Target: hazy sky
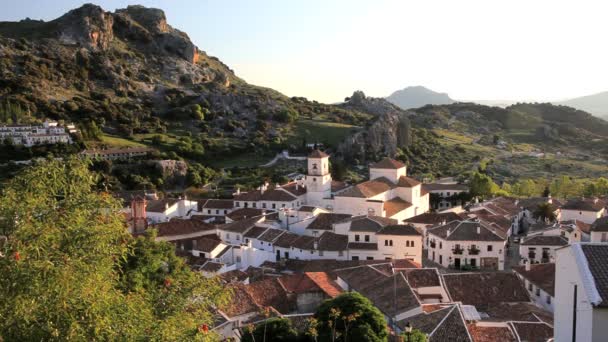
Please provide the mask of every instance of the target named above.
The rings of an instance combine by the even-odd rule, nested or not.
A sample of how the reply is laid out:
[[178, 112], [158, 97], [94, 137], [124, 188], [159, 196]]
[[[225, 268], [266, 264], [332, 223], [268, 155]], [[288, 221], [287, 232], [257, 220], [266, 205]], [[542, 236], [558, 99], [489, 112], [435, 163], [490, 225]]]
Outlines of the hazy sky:
[[[608, 45], [606, 41], [608, 30], [608, 3], [604, 1], [514, 1], [420, 0], [416, 1], [294, 0], [208, 0], [176, 0], [138, 1], [98, 0], [97, 4], [108, 10], [125, 7], [128, 3], [163, 8], [171, 25], [188, 33], [200, 49], [220, 58], [248, 82], [274, 88], [290, 96], [298, 95], [325, 102], [338, 102], [358, 88], [373, 96], [388, 96], [392, 91], [412, 85], [424, 85], [434, 90], [449, 93], [452, 98], [463, 100], [470, 99], [549, 100], [579, 96], [608, 90]], [[0, 21], [25, 18], [50, 20], [85, 2], [69, 0], [0, 0]]]

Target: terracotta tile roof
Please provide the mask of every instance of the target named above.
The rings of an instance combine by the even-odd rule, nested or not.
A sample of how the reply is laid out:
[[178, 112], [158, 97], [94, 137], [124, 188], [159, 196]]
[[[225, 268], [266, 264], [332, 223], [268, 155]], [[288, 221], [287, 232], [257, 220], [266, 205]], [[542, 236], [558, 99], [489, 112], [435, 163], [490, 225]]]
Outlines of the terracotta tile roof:
[[293, 245], [294, 242], [300, 238], [300, 235], [295, 234], [290, 232], [285, 232], [284, 234], [280, 235], [278, 239], [274, 242], [274, 245], [278, 247], [289, 248]]
[[169, 208], [170, 207], [174, 205], [178, 202], [179, 202], [179, 199], [167, 198], [169, 199], [151, 200], [147, 201], [146, 211], [149, 212], [164, 213], [168, 205]]
[[604, 307], [608, 307], [608, 263], [605, 261], [608, 260], [608, 244], [579, 244], [586, 259], [589, 270], [594, 280], [596, 288], [601, 298], [601, 303], [596, 306]]
[[[316, 239], [315, 237], [304, 235], [299, 235], [298, 238], [292, 241], [289, 246], [282, 246], [283, 247], [293, 247], [298, 249], [307, 250], [313, 250]], [[278, 241], [274, 244], [280, 246], [281, 246]]]
[[348, 214], [324, 213], [320, 213], [306, 228], [308, 230], [331, 230], [333, 229], [332, 225], [347, 219], [352, 216]]
[[453, 301], [457, 301], [467, 305], [474, 305], [479, 310], [491, 304], [503, 302], [531, 302], [526, 289], [525, 289], [522, 281], [514, 273], [494, 272], [485, 272], [481, 273], [462, 273], [446, 274], [442, 275], [446, 289]]
[[413, 178], [405, 176], [401, 176], [398, 180], [397, 185], [400, 187], [404, 187], [411, 188], [419, 185], [422, 183], [417, 180]]
[[409, 225], [392, 225], [382, 228], [379, 232], [378, 230], [377, 235], [387, 235], [414, 236], [419, 236], [421, 235], [413, 226]]
[[468, 324], [467, 326], [470, 334], [474, 342], [519, 342], [511, 330], [508, 326], [484, 326], [476, 324]]
[[239, 208], [241, 209], [237, 209], [226, 215], [229, 218], [233, 221], [239, 221], [248, 218], [262, 216], [266, 210], [254, 208]]
[[232, 292], [231, 296], [231, 300], [225, 305], [220, 308], [228, 317], [234, 317], [254, 312], [258, 313], [261, 309], [260, 307], [249, 294], [246, 289], [246, 285], [240, 284], [228, 285], [228, 287]]
[[308, 156], [308, 158], [325, 158], [330, 156], [324, 152], [317, 149], [314, 149]]
[[487, 316], [482, 316], [482, 321], [503, 322], [513, 321], [542, 322], [546, 322], [552, 324], [553, 320], [553, 313], [542, 309], [530, 302], [517, 302], [513, 303], [492, 303], [482, 308], [478, 308], [478, 311], [486, 314]]
[[246, 290], [258, 305], [262, 307], [272, 307], [281, 313], [287, 314], [295, 310], [295, 299], [288, 297], [287, 292], [278, 279], [273, 278], [251, 283], [246, 286]]
[[565, 221], [560, 221], [560, 224], [565, 225], [570, 225], [575, 226], [580, 230], [585, 233], [588, 234], [590, 233], [590, 229], [591, 225], [586, 223], [579, 220], [569, 220]]
[[369, 180], [350, 187], [339, 193], [334, 196], [339, 197], [350, 197], [365, 198], [369, 198], [388, 191], [396, 187], [389, 179], [384, 177], [380, 177], [373, 180]]
[[168, 222], [164, 222], [153, 225], [150, 227], [157, 230], [159, 237], [174, 236], [189, 234], [200, 232], [211, 231], [215, 229], [215, 226], [198, 220], [192, 220], [174, 219]]
[[279, 229], [269, 228], [268, 230], [259, 237], [257, 238], [261, 241], [267, 242], [270, 243], [274, 243], [282, 234], [287, 232], [285, 230]]
[[348, 245], [348, 249], [363, 250], [378, 250], [378, 248], [377, 243], [354, 242], [349, 242]]
[[399, 169], [405, 167], [406, 165], [400, 162], [390, 158], [386, 157], [381, 160], [369, 166], [370, 170], [371, 168], [380, 169]]
[[404, 220], [404, 222], [414, 223], [427, 224], [432, 225], [439, 224], [445, 221], [447, 223], [456, 220], [462, 220], [464, 217], [453, 212], [441, 213], [427, 212]]
[[333, 298], [340, 294], [342, 290], [336, 282], [325, 272], [307, 272], [306, 275], [330, 297]]
[[568, 240], [563, 237], [556, 235], [534, 235], [536, 236], [529, 237], [522, 242], [521, 245], [534, 246], [563, 246], [568, 245]]
[[563, 210], [570, 210], [589, 211], [596, 212], [600, 211], [606, 207], [606, 202], [600, 199], [588, 198], [587, 199], [583, 198], [584, 199], [575, 199], [567, 201], [561, 208]]
[[601, 232], [608, 232], [608, 216], [604, 216], [595, 220], [591, 225], [590, 227], [590, 231]]
[[233, 200], [219, 199], [209, 199], [204, 202], [203, 203], [202, 208], [209, 209], [232, 209], [233, 207]]
[[545, 323], [534, 323], [514, 322], [509, 323], [513, 328], [521, 341], [527, 341], [542, 342], [551, 340], [553, 337], [553, 327]]
[[298, 185], [297, 184], [296, 182], [290, 182], [292, 183], [285, 184], [281, 186], [281, 188], [287, 191], [291, 194], [295, 196], [300, 196], [305, 195], [307, 191], [306, 187]]
[[193, 248], [193, 249], [204, 252], [209, 253], [211, 252], [221, 244], [221, 240], [215, 234], [211, 234], [209, 235], [205, 235], [201, 237], [194, 240], [196, 244]]
[[409, 283], [412, 288], [429, 287], [441, 286], [440, 277], [437, 269], [433, 268], [424, 268], [420, 269], [416, 268], [411, 268], [400, 272], [404, 273]]
[[468, 191], [469, 187], [468, 186], [464, 184], [450, 183], [446, 184], [438, 183], [426, 183], [422, 185], [422, 188], [427, 190], [428, 191]]
[[255, 226], [252, 228], [245, 234], [244, 235], [245, 238], [249, 238], [256, 239], [263, 235], [269, 228], [267, 227]]
[[555, 263], [544, 263], [542, 264], [534, 264], [530, 265], [530, 270], [528, 271], [525, 270], [525, 266], [517, 266], [513, 267], [513, 271], [521, 275], [521, 276], [551, 295], [554, 296], [555, 280]]
[[[434, 235], [445, 240], [454, 241], [502, 241], [506, 240], [506, 237], [502, 236], [489, 226], [482, 222], [468, 221], [453, 221], [444, 225], [427, 230], [430, 235]], [[478, 226], [479, 228], [479, 234], [478, 231]]]
[[346, 182], [333, 180], [331, 182], [331, 192], [334, 193], [344, 189], [348, 187], [348, 185]]
[[397, 198], [394, 198], [384, 202], [384, 208], [386, 212], [386, 217], [391, 217], [400, 212], [412, 206], [412, 204], [400, 198], [396, 197]]
[[256, 224], [262, 220], [262, 217], [254, 217], [246, 219], [225, 224], [217, 227], [219, 230], [243, 234], [247, 232], [249, 229], [253, 228]]
[[[544, 203], [548, 203], [549, 199], [550, 198], [544, 197], [531, 197], [529, 198], [520, 199], [517, 205], [522, 208], [529, 210], [535, 210], [539, 205]], [[557, 208], [556, 206], [554, 210], [558, 209]]]
[[402, 269], [411, 268], [418, 268], [421, 266], [407, 259], [402, 259], [394, 260], [390, 263], [384, 260], [339, 260], [329, 259], [305, 260], [287, 259], [289, 260], [285, 260], [285, 269], [295, 272], [325, 272], [332, 273], [337, 270], [365, 265], [373, 265], [392, 264], [396, 268]]
[[414, 328], [419, 330], [428, 335], [431, 341], [448, 341], [465, 342], [472, 341], [461, 313], [457, 305], [448, 305], [440, 307], [436, 310], [419, 314], [397, 322], [397, 325], [403, 330], [408, 323]]
[[317, 249], [321, 251], [345, 251], [348, 247], [348, 236], [346, 235], [337, 234], [330, 232], [323, 232], [318, 240], [318, 245]]
[[419, 268], [423, 267], [420, 264], [408, 259], [394, 259], [390, 262], [392, 263], [394, 268], [400, 270], [405, 269], [415, 268]]
[[399, 222], [393, 219], [376, 216], [358, 216], [351, 219], [350, 231], [367, 232], [377, 232], [384, 227], [388, 225], [396, 224]]

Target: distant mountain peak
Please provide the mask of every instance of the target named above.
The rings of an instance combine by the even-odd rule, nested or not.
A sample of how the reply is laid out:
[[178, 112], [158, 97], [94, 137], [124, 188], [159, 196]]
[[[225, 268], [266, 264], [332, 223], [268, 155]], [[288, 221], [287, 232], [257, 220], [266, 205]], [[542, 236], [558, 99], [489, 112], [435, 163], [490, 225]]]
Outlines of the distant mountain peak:
[[608, 90], [603, 92], [597, 93], [590, 95], [569, 99], [564, 101], [554, 102], [555, 104], [569, 106], [581, 110], [585, 111], [601, 118], [608, 119]]
[[403, 109], [418, 108], [430, 104], [434, 104], [438, 105], [445, 104], [450, 104], [456, 102], [449, 97], [447, 93], [439, 93], [422, 86], [410, 86], [400, 90], [396, 91], [386, 98], [387, 100]]

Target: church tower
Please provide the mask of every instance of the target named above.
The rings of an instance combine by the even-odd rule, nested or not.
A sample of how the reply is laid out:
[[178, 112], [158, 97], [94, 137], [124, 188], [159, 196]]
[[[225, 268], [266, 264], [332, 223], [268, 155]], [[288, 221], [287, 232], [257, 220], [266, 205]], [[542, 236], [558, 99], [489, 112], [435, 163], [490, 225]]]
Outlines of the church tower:
[[331, 185], [332, 179], [329, 170], [329, 155], [319, 150], [315, 150], [309, 154], [307, 161], [308, 169], [305, 181], [307, 192], [307, 204], [322, 207], [324, 198], [330, 198], [331, 194]]

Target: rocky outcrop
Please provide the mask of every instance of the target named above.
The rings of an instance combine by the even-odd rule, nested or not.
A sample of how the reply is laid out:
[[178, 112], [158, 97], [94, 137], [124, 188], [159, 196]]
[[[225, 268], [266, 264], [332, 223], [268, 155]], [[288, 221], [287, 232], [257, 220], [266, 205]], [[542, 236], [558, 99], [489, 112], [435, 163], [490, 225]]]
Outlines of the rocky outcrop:
[[170, 185], [172, 186], [176, 185], [180, 186], [185, 182], [188, 169], [188, 166], [186, 162], [178, 160], [159, 160], [155, 161], [150, 161], [151, 165], [156, 168], [162, 176], [165, 181], [166, 185]]
[[58, 39], [65, 44], [79, 44], [94, 50], [107, 50], [113, 39], [113, 18], [111, 13], [104, 11], [101, 7], [90, 4], [86, 4], [79, 8], [71, 11], [54, 21], [58, 29]]
[[347, 160], [355, 160], [361, 163], [372, 160], [376, 160], [383, 156], [395, 157], [399, 148], [404, 148], [411, 140], [411, 125], [408, 118], [408, 114], [404, 112], [392, 111], [381, 115], [370, 127], [347, 138], [338, 148], [338, 155]]

